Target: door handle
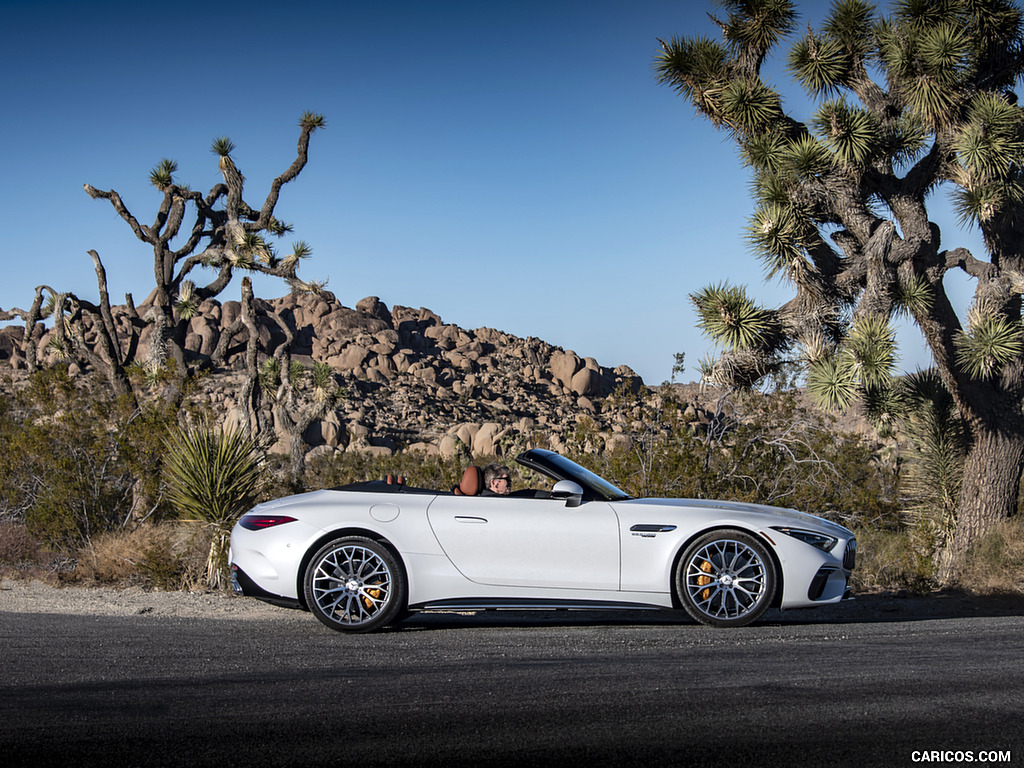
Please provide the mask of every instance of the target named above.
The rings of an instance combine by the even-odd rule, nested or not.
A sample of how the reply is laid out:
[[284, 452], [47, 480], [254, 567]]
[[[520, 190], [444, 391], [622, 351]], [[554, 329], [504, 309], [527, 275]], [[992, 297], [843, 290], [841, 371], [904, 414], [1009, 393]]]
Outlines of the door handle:
[[488, 523], [487, 519], [481, 517], [469, 516], [464, 516], [458, 515], [454, 517], [457, 522], [466, 523], [474, 523], [478, 524], [483, 523]]

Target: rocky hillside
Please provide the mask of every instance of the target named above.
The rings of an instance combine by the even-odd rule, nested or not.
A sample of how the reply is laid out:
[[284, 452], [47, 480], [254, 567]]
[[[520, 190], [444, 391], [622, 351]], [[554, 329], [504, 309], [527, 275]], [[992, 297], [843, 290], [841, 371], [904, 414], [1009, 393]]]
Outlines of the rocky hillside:
[[[532, 442], [560, 449], [582, 421], [604, 435], [590, 440], [602, 443], [614, 442], [628, 427], [629, 415], [620, 408], [611, 408], [609, 395], [642, 388], [643, 381], [625, 364], [612, 368], [536, 338], [522, 338], [490, 328], [466, 329], [447, 323], [431, 309], [396, 306], [390, 309], [376, 297], [366, 298], [350, 309], [325, 292], [321, 295], [295, 294], [269, 301], [257, 300], [262, 316], [258, 324], [262, 351], [269, 355], [286, 339], [271, 315], [283, 320], [294, 335], [293, 359], [306, 364], [321, 362], [330, 365], [336, 383], [348, 393], [335, 410], [306, 430], [305, 438], [315, 453], [358, 450], [384, 454], [406, 449], [452, 455], [463, 444], [476, 455], [509, 454]], [[228, 354], [225, 365], [203, 380], [203, 395], [228, 423], [238, 418], [237, 397], [245, 377], [244, 335]], [[205, 301], [191, 321], [185, 347], [199, 360], [212, 355], [224, 331], [241, 313], [239, 302]], [[18, 344], [21, 330], [10, 327], [0, 333], [0, 354], [16, 371], [26, 364]], [[41, 360], [47, 362], [48, 333], [39, 342]], [[128, 322], [123, 306], [113, 311], [118, 324]], [[144, 334], [139, 345], [144, 357], [150, 339]], [[605, 443], [590, 448], [603, 451]]]

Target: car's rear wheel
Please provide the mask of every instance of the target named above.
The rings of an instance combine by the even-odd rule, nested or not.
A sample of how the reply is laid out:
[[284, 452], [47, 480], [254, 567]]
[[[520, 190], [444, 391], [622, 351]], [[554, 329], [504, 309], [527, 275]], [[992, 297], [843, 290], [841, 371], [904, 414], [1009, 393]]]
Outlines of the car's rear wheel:
[[379, 542], [363, 537], [345, 537], [328, 543], [318, 550], [307, 566], [304, 577], [304, 590], [307, 604], [312, 613], [324, 624], [334, 630], [346, 632], [372, 632], [398, 620], [406, 609], [407, 589], [405, 574], [391, 551]]
[[753, 536], [737, 530], [720, 530], [704, 535], [688, 547], [677, 565], [675, 577], [677, 594], [685, 610], [698, 621], [711, 626], [726, 627], [746, 626], [760, 618], [771, 605], [777, 582], [774, 564], [765, 546]]

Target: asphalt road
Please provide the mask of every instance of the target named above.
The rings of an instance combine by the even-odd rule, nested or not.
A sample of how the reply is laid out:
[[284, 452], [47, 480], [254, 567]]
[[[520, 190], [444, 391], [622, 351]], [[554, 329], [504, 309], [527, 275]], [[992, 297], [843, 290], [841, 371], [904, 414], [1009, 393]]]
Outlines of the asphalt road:
[[672, 614], [489, 613], [464, 616], [437, 614], [413, 618], [397, 630], [363, 637], [331, 633], [307, 614], [284, 611], [279, 619], [256, 621], [138, 616], [119, 617], [0, 613], [0, 764], [7, 766], [255, 766], [492, 765], [909, 766], [921, 764], [920, 751], [939, 754], [924, 764], [956, 765], [957, 752], [972, 765], [1024, 765], [1024, 658], [1024, 610], [959, 610], [909, 617], [898, 609], [863, 613], [854, 618], [810, 612], [770, 614], [770, 621], [739, 630], [713, 630]]

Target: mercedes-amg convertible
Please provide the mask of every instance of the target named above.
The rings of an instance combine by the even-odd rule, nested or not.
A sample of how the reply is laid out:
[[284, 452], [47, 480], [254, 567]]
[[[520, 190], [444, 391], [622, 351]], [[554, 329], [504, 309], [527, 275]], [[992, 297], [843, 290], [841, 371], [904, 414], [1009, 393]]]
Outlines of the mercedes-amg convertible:
[[744, 626], [756, 621], [771, 607], [802, 608], [836, 603], [849, 596], [848, 581], [855, 564], [856, 540], [847, 528], [803, 512], [751, 504], [705, 500], [632, 498], [591, 471], [549, 450], [531, 449], [517, 457], [518, 464], [551, 480], [549, 489], [516, 491], [509, 495], [483, 495], [480, 469], [468, 467], [459, 485], [449, 491], [428, 490], [380, 480], [307, 493], [260, 504], [241, 517], [231, 535], [230, 559], [234, 591], [278, 604], [308, 608], [326, 627], [345, 632], [369, 632], [396, 623], [417, 611], [552, 608], [683, 609], [700, 623], [723, 627]]

